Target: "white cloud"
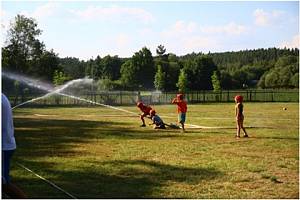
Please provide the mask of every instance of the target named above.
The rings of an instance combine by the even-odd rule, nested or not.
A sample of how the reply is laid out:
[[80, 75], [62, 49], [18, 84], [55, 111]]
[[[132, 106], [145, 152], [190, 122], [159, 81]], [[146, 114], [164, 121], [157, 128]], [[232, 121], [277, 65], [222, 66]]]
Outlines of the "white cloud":
[[42, 5], [38, 7], [32, 12], [25, 11], [21, 11], [20, 14], [22, 14], [28, 17], [31, 17], [37, 20], [39, 20], [45, 18], [50, 17], [56, 14], [58, 10], [59, 6], [60, 5], [56, 2], [49, 2], [47, 3]]
[[32, 14], [32, 16], [35, 18], [39, 18], [37, 19], [47, 17], [54, 15], [58, 9], [59, 5], [58, 3], [54, 2], [49, 2], [41, 6], [36, 8], [36, 9]]
[[197, 24], [194, 22], [186, 22], [182, 20], [177, 20], [179, 21], [176, 21], [174, 25], [173, 25], [169, 28], [163, 31], [162, 32], [162, 36], [167, 37], [181, 37], [183, 35], [192, 34], [196, 32], [197, 30]]
[[164, 39], [163, 43], [168, 45], [171, 51], [175, 53], [193, 52], [191, 51], [200, 52], [198, 51], [204, 52], [213, 51], [222, 49], [226, 49], [224, 46], [224, 40], [231, 40], [233, 37], [230, 36], [239, 36], [244, 34], [249, 33], [250, 29], [248, 26], [241, 25], [234, 22], [230, 22], [226, 24], [222, 25], [214, 26], [201, 26], [194, 22], [187, 22], [182, 20], [178, 20], [171, 26], [167, 29], [161, 32], [161, 37]]
[[299, 48], [300, 42], [299, 44], [300, 39], [300, 35], [296, 35], [289, 41], [285, 41], [280, 44], [279, 47], [284, 48], [284, 47], [289, 48]]
[[106, 7], [94, 6], [90, 6], [83, 10], [69, 10], [69, 12], [82, 19], [89, 20], [114, 20], [124, 22], [124, 21], [133, 20], [137, 20], [144, 23], [149, 23], [154, 21], [154, 19], [153, 15], [149, 12], [143, 9], [137, 8], [132, 8], [116, 6]]
[[185, 49], [190, 50], [196, 51], [200, 49], [213, 49], [219, 46], [217, 41], [214, 38], [210, 37], [196, 36], [192, 36], [194, 37], [189, 37], [185, 38], [182, 40], [182, 44]]
[[218, 34], [235, 35], [240, 35], [248, 32], [249, 31], [249, 27], [242, 25], [236, 24], [235, 22], [231, 22], [227, 24], [223, 25], [215, 26], [201, 26], [194, 22], [187, 22], [181, 20], [177, 21], [176, 21], [174, 25], [172, 25], [169, 29], [162, 31], [162, 35], [166, 37], [179, 37], [188, 35], [211, 34]]
[[278, 25], [278, 23], [280, 23], [284, 20], [286, 16], [284, 11], [276, 10], [271, 11], [273, 12], [267, 12], [262, 9], [256, 9], [253, 13], [253, 14], [255, 18], [255, 24], [259, 26], [263, 26]]
[[236, 24], [235, 22], [231, 22], [222, 26], [204, 26], [200, 28], [201, 32], [205, 33], [214, 34], [220, 34], [235, 35], [239, 35], [245, 33], [247, 33], [249, 30], [249, 28], [245, 26]]

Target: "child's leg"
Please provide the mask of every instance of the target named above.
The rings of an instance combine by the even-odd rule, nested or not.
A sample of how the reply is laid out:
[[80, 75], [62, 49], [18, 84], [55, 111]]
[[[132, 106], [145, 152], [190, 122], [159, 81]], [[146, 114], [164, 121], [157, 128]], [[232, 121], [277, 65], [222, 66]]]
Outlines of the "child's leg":
[[241, 128], [239, 120], [237, 120], [237, 128], [236, 137], [240, 137], [240, 132]]
[[140, 119], [142, 120], [142, 126], [145, 126], [145, 122], [144, 117], [146, 116], [144, 112], [143, 114], [140, 115]]
[[243, 130], [244, 134], [244, 136], [248, 136], [248, 135], [243, 125], [243, 121], [241, 121], [241, 129]]
[[185, 131], [184, 123], [182, 121], [181, 123], [183, 132], [184, 131]]
[[179, 116], [179, 123], [180, 123], [182, 127], [182, 131], [184, 132], [185, 130], [185, 126], [184, 125], [186, 118], [186, 113], [180, 113]]

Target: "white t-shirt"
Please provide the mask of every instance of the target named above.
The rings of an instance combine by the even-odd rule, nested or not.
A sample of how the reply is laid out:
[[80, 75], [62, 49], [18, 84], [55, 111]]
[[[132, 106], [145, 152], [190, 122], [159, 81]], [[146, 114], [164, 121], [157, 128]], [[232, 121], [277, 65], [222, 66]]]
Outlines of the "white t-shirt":
[[2, 150], [12, 150], [16, 149], [16, 143], [14, 135], [14, 129], [13, 122], [12, 109], [9, 101], [6, 96], [2, 93]]

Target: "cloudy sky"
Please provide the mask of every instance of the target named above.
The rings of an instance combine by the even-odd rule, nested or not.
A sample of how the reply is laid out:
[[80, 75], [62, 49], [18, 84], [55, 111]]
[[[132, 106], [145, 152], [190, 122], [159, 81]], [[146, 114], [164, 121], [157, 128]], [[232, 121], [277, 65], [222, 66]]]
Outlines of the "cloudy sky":
[[121, 57], [130, 57], [145, 46], [151, 50], [152, 54], [156, 55], [156, 47], [161, 44], [167, 49], [167, 53], [174, 53], [178, 56], [193, 52], [218, 52], [275, 47], [286, 47], [290, 48], [299, 47], [299, 1], [293, 1], [215, 1], [211, 2], [197, 1], [184, 2], [180, 1], [109, 1], [102, 2], [98, 1], [70, 1], [2, 1], [1, 8], [1, 23], [2, 45], [5, 45], [6, 32], [10, 23], [18, 13], [36, 19], [39, 28], [43, 31], [39, 39], [45, 43], [47, 50], [53, 49], [61, 57], [75, 57], [85, 60], [99, 55], [103, 57], [109, 54]]

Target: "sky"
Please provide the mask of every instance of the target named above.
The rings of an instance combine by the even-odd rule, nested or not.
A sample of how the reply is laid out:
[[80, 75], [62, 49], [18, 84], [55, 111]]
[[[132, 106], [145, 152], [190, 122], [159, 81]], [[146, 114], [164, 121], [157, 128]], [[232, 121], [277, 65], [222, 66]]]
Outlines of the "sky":
[[47, 50], [53, 49], [60, 57], [76, 57], [82, 60], [87, 60], [98, 56], [103, 57], [107, 55], [123, 57], [130, 57], [144, 47], [149, 48], [155, 57], [157, 45], [163, 45], [166, 49], [166, 53], [173, 53], [179, 56], [194, 52], [221, 52], [274, 47], [281, 48], [299, 48], [299, 1], [293, 1], [164, 1], [46, 1], [1, 1], [1, 45], [6, 46], [7, 31], [18, 13], [35, 19], [42, 32], [38, 39], [44, 43]]

